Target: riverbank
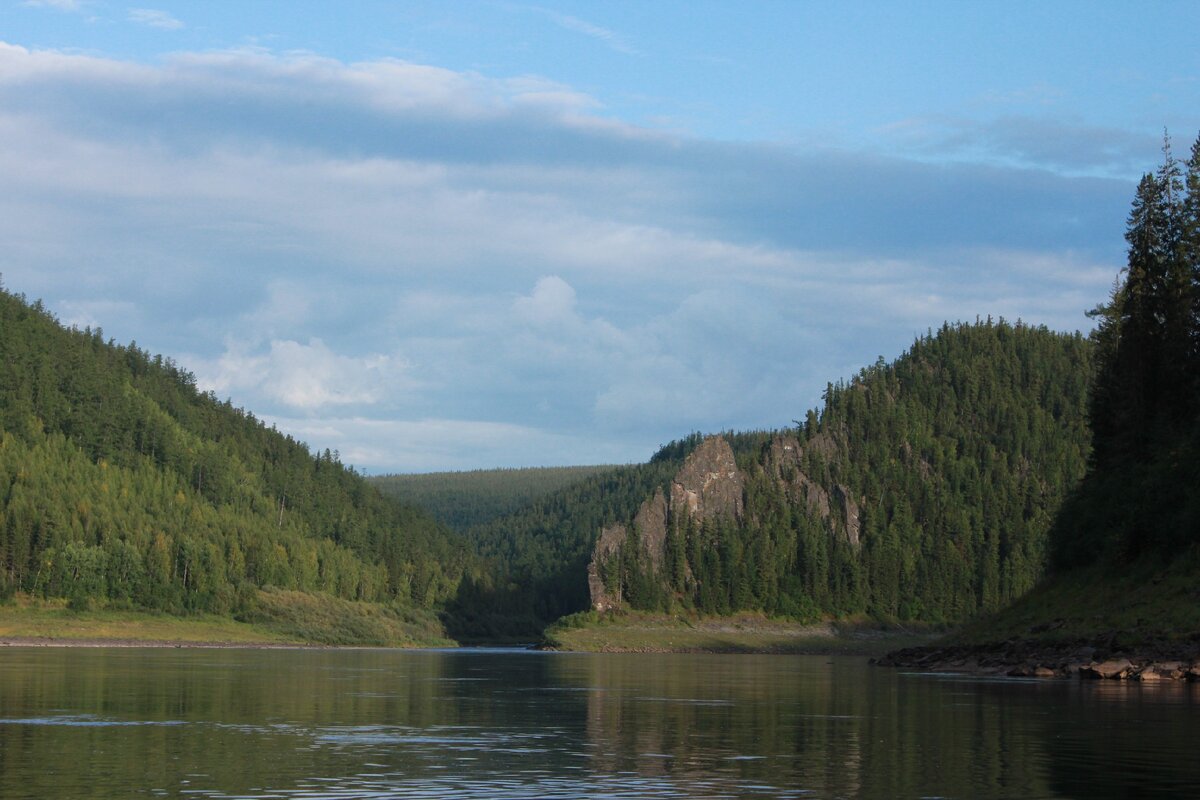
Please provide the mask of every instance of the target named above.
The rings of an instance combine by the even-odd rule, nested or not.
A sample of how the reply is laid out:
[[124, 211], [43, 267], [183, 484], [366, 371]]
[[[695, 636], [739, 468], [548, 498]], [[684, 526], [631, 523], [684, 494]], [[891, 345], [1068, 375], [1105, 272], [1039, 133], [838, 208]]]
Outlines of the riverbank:
[[1045, 582], [1009, 607], [964, 626], [941, 642], [896, 650], [877, 660], [878, 665], [911, 669], [1025, 677], [1118, 679], [1147, 681], [1200, 680], [1200, 592], [1195, 577], [1200, 574], [1200, 553], [1195, 548], [1166, 558], [1151, 555], [1125, 565], [1097, 565], [1058, 576]]
[[545, 649], [584, 652], [695, 653], [768, 653], [876, 656], [898, 649], [929, 643], [943, 631], [921, 626], [886, 625], [866, 620], [806, 623], [769, 619], [763, 615], [745, 614], [728, 617], [703, 618], [629, 611], [602, 615], [588, 612], [567, 617], [546, 630]]
[[179, 616], [140, 610], [104, 608], [96, 609], [71, 609], [64, 600], [45, 600], [21, 595], [0, 604], [0, 646], [161, 647], [243, 647], [260, 648], [349, 646], [438, 647], [455, 645], [432, 612], [396, 608], [370, 603], [354, 603], [320, 595], [275, 590], [258, 593], [253, 608], [244, 613], [242, 619], [212, 615]]
[[1016, 639], [995, 643], [924, 646], [905, 648], [888, 654], [874, 662], [880, 666], [938, 672], [949, 672], [1016, 677], [1132, 680], [1148, 682], [1169, 681], [1200, 681], [1200, 638], [1186, 641], [1133, 644], [1122, 644], [1118, 633], [1103, 638], [1050, 641]]

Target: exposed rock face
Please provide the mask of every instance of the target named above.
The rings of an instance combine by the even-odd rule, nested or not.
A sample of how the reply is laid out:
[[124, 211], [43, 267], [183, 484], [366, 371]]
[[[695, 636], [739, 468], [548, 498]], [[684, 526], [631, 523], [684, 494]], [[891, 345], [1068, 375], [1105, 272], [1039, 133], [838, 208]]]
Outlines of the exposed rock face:
[[[719, 436], [705, 439], [685, 460], [669, 489], [669, 497], [661, 489], [641, 504], [632, 524], [636, 539], [648, 557], [654, 572], [661, 571], [664, 560], [669, 520], [675, 515], [686, 514], [698, 521], [720, 516], [741, 518], [744, 508], [744, 477], [738, 469], [732, 449], [725, 439]], [[597, 611], [606, 611], [620, 604], [622, 600], [619, 590], [612, 593], [606, 589], [600, 574], [601, 564], [615, 556], [627, 540], [628, 529], [623, 525], [618, 524], [602, 530], [588, 567], [588, 581], [592, 608]]]
[[846, 537], [850, 544], [856, 548], [859, 544], [859, 536], [861, 527], [859, 507], [853, 498], [848, 488], [838, 483], [834, 488], [834, 498], [840, 505], [845, 525], [845, 531]]
[[593, 609], [603, 612], [619, 606], [622, 600], [619, 587], [611, 593], [606, 588], [600, 574], [600, 563], [616, 554], [627, 537], [627, 531], [624, 525], [617, 524], [603, 529], [594, 549], [592, 558], [588, 565], [587, 572], [590, 597]]
[[634, 527], [639, 539], [650, 558], [653, 568], [656, 572], [660, 570], [663, 562], [667, 532], [668, 505], [664, 494], [661, 489], [656, 491], [653, 497], [641, 505], [634, 521]]
[[702, 442], [685, 460], [670, 489], [670, 508], [673, 513], [680, 513], [685, 509], [692, 518], [700, 520], [720, 516], [731, 516], [740, 519], [743, 511], [744, 495], [744, 477], [738, 469], [732, 449], [723, 437], [709, 437]]
[[836, 443], [828, 434], [820, 434], [809, 441], [807, 447], [802, 447], [797, 438], [790, 436], [777, 436], [771, 442], [768, 453], [768, 468], [779, 482], [785, 486], [793, 503], [804, 503], [810, 511], [822, 518], [834, 533], [841, 533], [852, 546], [859, 546], [861, 528], [860, 509], [849, 488], [840, 484], [834, 486], [831, 493], [804, 472], [803, 459], [806, 450], [812, 450], [829, 459], [836, 451]]
[[802, 469], [803, 449], [796, 437], [778, 436], [771, 441], [768, 457], [769, 467], [775, 478], [785, 486], [793, 503], [804, 503], [810, 510], [825, 519], [830, 517], [830, 498], [828, 492], [808, 476]]
[[[732, 448], [723, 437], [714, 436], [706, 439], [689, 455], [665, 492], [661, 489], [641, 504], [631, 523], [633, 538], [644, 552], [654, 573], [661, 574], [664, 566], [668, 533], [673, 522], [688, 518], [696, 522], [722, 517], [740, 520], [744, 517], [746, 478], [738, 468]], [[849, 488], [840, 484], [827, 488], [804, 472], [804, 458], [806, 450], [830, 461], [837, 456], [838, 444], [834, 436], [824, 433], [811, 438], [803, 447], [795, 436], [778, 435], [769, 443], [763, 465], [769, 475], [782, 485], [792, 503], [802, 505], [825, 522], [832, 535], [843, 537], [853, 547], [859, 547], [861, 528], [859, 505]], [[629, 530], [626, 525], [618, 524], [602, 530], [588, 568], [589, 587], [593, 610], [607, 611], [623, 601], [620, 590], [610, 591], [605, 588], [600, 573], [603, 563], [614, 557], [627, 542]]]

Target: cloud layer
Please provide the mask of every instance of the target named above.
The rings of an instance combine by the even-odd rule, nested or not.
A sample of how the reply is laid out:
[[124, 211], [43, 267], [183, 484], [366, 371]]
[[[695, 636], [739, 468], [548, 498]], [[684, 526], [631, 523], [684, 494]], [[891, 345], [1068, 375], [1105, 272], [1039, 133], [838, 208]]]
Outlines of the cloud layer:
[[[358, 63], [257, 51], [186, 53], [152, 65], [0, 45], [0, 237], [6, 242], [5, 285], [46, 300], [66, 321], [103, 326], [107, 333], [172, 355], [195, 370], [202, 385], [371, 471], [619, 461], [645, 458], [659, 444], [693, 430], [784, 426], [816, 402], [824, 383], [905, 348], [913, 336], [944, 321], [992, 314], [1073, 330], [1086, 324], [1081, 312], [1103, 297], [1119, 265], [1130, 183], [1078, 167], [1071, 146], [1049, 146], [1033, 122], [1016, 120], [984, 130], [944, 122], [902, 130], [917, 160], [826, 147], [817, 149], [706, 141], [639, 128], [608, 117], [597, 99], [538, 77], [494, 77], [393, 60]], [[1140, 142], [1061, 126], [1051, 131], [1058, 142], [1077, 137], [1080, 158], [1129, 164]], [[963, 158], [973, 148], [1024, 152], [1022, 158]], [[173, 18], [146, 13], [138, 21], [167, 28]], [[623, 47], [599, 28], [585, 33]]]

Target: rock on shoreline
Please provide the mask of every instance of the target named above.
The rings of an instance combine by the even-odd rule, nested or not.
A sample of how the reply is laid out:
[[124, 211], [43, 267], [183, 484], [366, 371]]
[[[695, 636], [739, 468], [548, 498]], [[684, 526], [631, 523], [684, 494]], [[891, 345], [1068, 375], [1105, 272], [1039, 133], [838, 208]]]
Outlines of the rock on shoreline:
[[1122, 645], [1117, 635], [1067, 641], [1045, 641], [1013, 639], [1004, 642], [973, 645], [922, 646], [898, 650], [872, 662], [876, 665], [920, 670], [1020, 677], [1131, 680], [1149, 682], [1172, 681], [1200, 681], [1200, 633], [1189, 640]]

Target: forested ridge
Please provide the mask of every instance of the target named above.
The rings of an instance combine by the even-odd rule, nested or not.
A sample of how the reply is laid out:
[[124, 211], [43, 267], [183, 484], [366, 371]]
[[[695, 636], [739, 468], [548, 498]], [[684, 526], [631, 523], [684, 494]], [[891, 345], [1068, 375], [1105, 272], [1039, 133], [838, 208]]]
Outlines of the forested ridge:
[[328, 451], [313, 456], [304, 444], [265, 425], [252, 414], [197, 389], [194, 376], [166, 358], [104, 340], [101, 330], [64, 329], [40, 303], [0, 290], [0, 593], [69, 598], [76, 604], [98, 603], [179, 612], [233, 613], [252, 602], [255, 589], [270, 587], [429, 608], [453, 596], [466, 569], [481, 569], [461, 540], [422, 511], [386, 498]]
[[907, 353], [889, 365], [882, 360], [850, 379], [827, 387], [823, 409], [810, 411], [797, 429], [759, 440], [757, 452], [742, 450], [736, 462], [744, 478], [744, 513], [699, 519], [671, 508], [662, 565], [657, 569], [635, 535], [602, 567], [605, 583], [636, 609], [687, 608], [720, 615], [750, 609], [803, 618], [867, 613], [890, 619], [952, 621], [1004, 604], [1030, 588], [1043, 574], [1047, 561], [1048, 531], [1058, 505], [1084, 472], [1088, 449], [1086, 406], [1092, 348], [1085, 338], [1022, 324], [990, 321], [945, 326], [918, 339]]
[[522, 508], [545, 496], [599, 473], [614, 469], [611, 465], [561, 467], [506, 468], [412, 474], [387, 474], [367, 478], [384, 494], [426, 510], [437, 520], [457, 530], [485, 524]]

